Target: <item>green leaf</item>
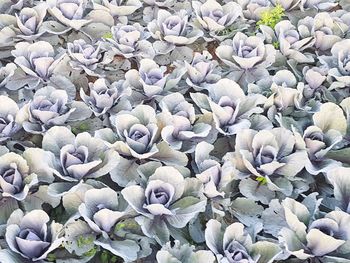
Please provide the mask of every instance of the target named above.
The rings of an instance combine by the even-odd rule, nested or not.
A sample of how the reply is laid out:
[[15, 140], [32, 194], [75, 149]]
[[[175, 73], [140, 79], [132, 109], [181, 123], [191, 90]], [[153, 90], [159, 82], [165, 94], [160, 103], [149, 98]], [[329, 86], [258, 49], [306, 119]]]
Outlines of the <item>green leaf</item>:
[[83, 246], [91, 244], [94, 240], [95, 239], [91, 236], [88, 236], [86, 237], [82, 235], [83, 236], [79, 236], [77, 240], [77, 244], [79, 248], [83, 247]]
[[326, 155], [326, 157], [331, 159], [345, 163], [350, 164], [350, 148], [346, 148], [339, 150], [329, 151]]
[[263, 185], [267, 184], [267, 179], [264, 177], [258, 177], [257, 176], [256, 181], [260, 182], [261, 185]]
[[52, 262], [56, 260], [56, 255], [54, 254], [48, 254], [47, 258], [45, 259], [48, 261]]
[[113, 37], [113, 36], [111, 32], [109, 32], [105, 33], [102, 37], [108, 39], [114, 38]]
[[276, 48], [274, 49], [279, 49], [280, 45], [278, 41], [273, 42], [272, 45]]
[[85, 122], [81, 123], [78, 126], [72, 127], [72, 132], [76, 135], [83, 132], [91, 130], [90, 129], [89, 124], [87, 123], [83, 123]]
[[95, 248], [94, 246], [92, 249], [87, 252], [83, 254], [83, 256], [88, 257], [92, 257], [96, 254], [97, 250], [96, 246]]
[[277, 23], [281, 21], [283, 16], [285, 15], [284, 11], [285, 11], [283, 7], [279, 4], [278, 3], [275, 7], [268, 11], [262, 13], [261, 19], [257, 22], [257, 25], [265, 25], [270, 27], [273, 28], [275, 27]]
[[234, 25], [229, 26], [222, 30], [217, 33], [218, 36], [225, 36], [230, 34], [231, 33], [232, 33], [237, 30], [235, 23]]
[[100, 256], [101, 262], [104, 263], [108, 263], [109, 259], [109, 256], [107, 251], [103, 251]]

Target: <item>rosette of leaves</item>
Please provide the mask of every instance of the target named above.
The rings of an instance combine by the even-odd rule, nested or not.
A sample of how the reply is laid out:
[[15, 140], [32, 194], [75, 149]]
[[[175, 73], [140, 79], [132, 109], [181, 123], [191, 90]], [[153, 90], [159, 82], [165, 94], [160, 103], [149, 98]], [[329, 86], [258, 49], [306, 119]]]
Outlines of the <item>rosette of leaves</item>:
[[256, 36], [248, 36], [241, 32], [237, 32], [233, 38], [234, 39], [228, 39], [220, 43], [220, 46], [216, 47], [215, 53], [222, 62], [227, 65], [232, 72], [230, 76], [233, 79], [245, 85], [246, 87], [247, 83], [254, 82], [267, 76], [269, 76], [267, 69], [270, 66], [275, 62], [276, 50], [271, 44], [264, 44], [264, 40]]
[[153, 44], [154, 49], [156, 52], [156, 54], [167, 54], [174, 50], [177, 45], [187, 45], [191, 44], [197, 40], [198, 38], [203, 36], [203, 32], [192, 25], [189, 20], [186, 10], [181, 10], [173, 14], [161, 8], [157, 13], [157, 18], [152, 21], [148, 24], [148, 29], [151, 34], [152, 38], [156, 40]]
[[111, 83], [105, 78], [99, 78], [94, 82], [89, 84], [89, 96], [85, 92], [83, 88], [80, 89], [80, 96], [82, 99], [89, 107], [93, 112], [96, 117], [100, 116], [114, 110], [117, 106], [118, 102], [124, 97], [131, 95], [131, 88], [124, 86], [122, 81], [118, 81]]
[[212, 59], [212, 55], [207, 51], [203, 51], [202, 53], [195, 52], [195, 54], [190, 64], [186, 61], [184, 62], [187, 70], [186, 77], [186, 83], [190, 86], [197, 90], [205, 89], [207, 85], [216, 83], [220, 78], [218, 66], [218, 62]]
[[27, 160], [20, 155], [12, 152], [7, 152], [9, 153], [0, 154], [0, 199], [7, 198], [12, 198], [19, 201], [23, 201], [27, 196], [31, 188], [38, 183], [38, 178], [36, 174], [32, 172], [32, 170], [29, 166]]
[[305, 167], [308, 172], [314, 175], [316, 175], [321, 172], [325, 173], [337, 166], [341, 166], [340, 162], [327, 158], [327, 153], [335, 147], [342, 141], [347, 129], [347, 122], [342, 109], [334, 103], [329, 102], [321, 105], [320, 110], [313, 115], [313, 125], [306, 128], [303, 136], [308, 154], [309, 160]]
[[107, 43], [110, 43], [113, 51], [116, 55], [122, 56], [128, 59], [131, 58], [153, 58], [155, 54], [152, 44], [147, 40], [150, 36], [150, 33], [145, 30], [139, 23], [137, 23], [130, 25], [125, 25], [120, 23], [115, 26], [111, 27], [111, 37], [106, 39]]
[[68, 122], [83, 120], [91, 116], [91, 112], [84, 102], [74, 100], [75, 96], [75, 91], [73, 96], [70, 95], [69, 89], [56, 89], [51, 86], [47, 86], [38, 90], [34, 95], [33, 99], [21, 107], [17, 114], [16, 119], [23, 127], [26, 132], [37, 134], [43, 134], [50, 128], [54, 126], [64, 126]]
[[313, 17], [307, 17], [303, 19], [298, 22], [298, 30], [302, 37], [308, 37], [312, 36], [316, 39], [314, 44], [315, 48], [321, 51], [326, 51], [332, 48], [332, 47], [336, 42], [340, 41], [349, 28], [349, 26], [345, 23], [340, 18], [332, 16], [326, 12], [322, 12]]
[[101, 46], [101, 42], [93, 43], [88, 43], [82, 39], [78, 39], [80, 40], [75, 40], [71, 43], [67, 43], [67, 48], [68, 54], [71, 59], [69, 63], [72, 68], [76, 70], [83, 71], [87, 74], [91, 76], [96, 76], [100, 77], [102, 73], [100, 72], [98, 67], [100, 62], [102, 61]]
[[[223, 171], [234, 174], [235, 178], [241, 180], [239, 187], [241, 193], [247, 197], [267, 204], [277, 194], [284, 196], [289, 196], [293, 195], [294, 191], [308, 190], [308, 177], [304, 178], [303, 174], [297, 175], [305, 166], [307, 159], [307, 154], [304, 142], [300, 135], [292, 132], [284, 128], [272, 128], [274, 129], [256, 131], [251, 129], [243, 130], [237, 134], [236, 139], [235, 152], [226, 154], [224, 157]], [[304, 183], [306, 185], [301, 187]]]
[[[104, 252], [98, 255], [98, 247], [110, 252], [112, 255], [122, 258], [127, 262], [131, 262], [141, 257], [147, 256], [150, 252], [150, 245], [151, 241], [138, 234], [138, 227], [135, 228], [136, 222], [132, 223], [131, 214], [127, 204], [120, 194], [109, 188], [104, 186], [101, 188], [92, 188], [86, 191], [83, 195], [83, 199], [78, 209], [79, 213], [76, 217], [81, 216], [85, 222], [78, 220], [70, 221], [67, 225], [67, 239], [73, 242], [65, 244], [68, 250], [83, 258], [89, 257], [90, 253], [94, 256], [99, 257], [103, 260], [106, 256]], [[132, 227], [131, 231], [127, 230]]]
[[264, 14], [268, 13], [272, 9], [272, 5], [270, 1], [266, 0], [238, 0], [237, 2], [241, 5], [242, 9], [243, 15], [246, 19], [257, 21], [261, 19]]
[[173, 115], [186, 117], [192, 123], [194, 122], [196, 118], [196, 114], [195, 110], [194, 105], [187, 101], [184, 96], [180, 93], [171, 93], [171, 94], [164, 96], [159, 102], [159, 106], [163, 112], [169, 113], [169, 114]]
[[[141, 93], [141, 100], [148, 100], [157, 97], [166, 95], [173, 91], [183, 87], [177, 85], [186, 71], [184, 68], [178, 68], [174, 69], [171, 73], [166, 73], [167, 67], [163, 66], [159, 66], [154, 60], [150, 59], [142, 59], [140, 62], [140, 66], [138, 70], [134, 69], [129, 70], [125, 75], [125, 82], [122, 84], [127, 87], [131, 87], [135, 92]], [[136, 99], [138, 97], [136, 93], [135, 95]]]
[[328, 261], [341, 262], [346, 259], [349, 252], [349, 244], [350, 236], [349, 231], [350, 215], [342, 211], [333, 211], [328, 213], [322, 217], [314, 220], [313, 214], [315, 210], [311, 211], [310, 212], [309, 207], [292, 199], [287, 198], [281, 202], [284, 209], [286, 226], [281, 229], [279, 233], [279, 241], [285, 246], [288, 253], [302, 260], [305, 260], [309, 258], [317, 258]]
[[[211, 117], [209, 114], [205, 115], [198, 115], [196, 119], [188, 118], [189, 116], [185, 116], [178, 114], [173, 115], [168, 111], [164, 111], [158, 115], [160, 121], [163, 128], [161, 132], [161, 136], [163, 140], [169, 144], [172, 149], [187, 153], [193, 152], [195, 148], [195, 145], [204, 140], [207, 141], [215, 141], [216, 137], [216, 133], [212, 132]], [[167, 99], [174, 98], [176, 93], [168, 95]], [[177, 109], [180, 110], [180, 107]]]
[[210, 156], [210, 152], [214, 150], [214, 146], [206, 142], [202, 141], [196, 147], [194, 154], [194, 160], [193, 167], [197, 178], [203, 183], [204, 189], [204, 193], [208, 199], [212, 199], [214, 200], [227, 197], [228, 193], [230, 192], [229, 188], [233, 178], [232, 174], [222, 172], [222, 168], [220, 163], [216, 160], [214, 156]]
[[261, 106], [265, 102], [266, 98], [261, 95], [255, 94], [250, 94], [246, 96], [240, 86], [234, 81], [226, 78], [219, 80], [216, 84], [208, 85], [207, 89], [209, 94], [207, 95], [200, 93], [191, 93], [191, 97], [193, 100], [200, 108], [203, 113], [212, 112], [214, 124], [217, 131], [225, 136], [234, 135], [243, 129], [256, 125], [261, 122], [269, 125], [269, 121], [265, 118], [255, 119], [251, 118], [253, 114], [257, 114], [262, 113], [263, 110]]
[[125, 202], [120, 202], [118, 193], [109, 188], [103, 188], [99, 189], [91, 189], [85, 192], [84, 199], [83, 203], [79, 207], [79, 213], [83, 218], [89, 225], [91, 229], [98, 233], [102, 234], [103, 237], [107, 239], [109, 238], [108, 234], [112, 231], [117, 222], [121, 220], [126, 214], [125, 210], [127, 205]]
[[306, 52], [305, 50], [311, 47], [315, 44], [315, 39], [311, 36], [301, 36], [297, 28], [288, 20], [282, 20], [276, 24], [274, 28], [268, 27], [270, 26], [260, 25], [260, 28], [264, 36], [267, 43], [278, 43], [279, 49], [283, 56], [284, 56], [288, 59], [294, 60], [298, 63], [311, 63], [315, 61], [312, 54]]
[[56, 54], [56, 53], [53, 47], [49, 42], [43, 41], [39, 41], [31, 44], [27, 42], [20, 42], [16, 44], [15, 49], [10, 53], [15, 57], [14, 61], [18, 68], [10, 79], [6, 87], [11, 90], [17, 90], [25, 86], [30, 89], [40, 88], [43, 84], [48, 83], [59, 63], [63, 58], [65, 54]]
[[218, 263], [235, 262], [263, 263], [272, 262], [281, 252], [279, 245], [268, 241], [263, 241], [253, 242], [252, 237], [245, 231], [243, 223], [234, 223], [228, 226], [225, 226], [215, 219], [211, 219], [206, 225], [205, 234], [206, 244], [215, 255]]
[[315, 98], [323, 98], [330, 94], [328, 90], [325, 86], [327, 74], [327, 70], [323, 68], [315, 67], [310, 68], [307, 66], [303, 68], [303, 74], [307, 85], [305, 85], [303, 91], [303, 95], [305, 99]]
[[350, 82], [350, 77], [349, 64], [350, 50], [349, 46], [350, 40], [346, 39], [338, 42], [333, 45], [331, 49], [331, 56], [321, 56], [320, 61], [328, 70], [327, 80], [330, 84], [329, 90], [341, 89], [349, 86]]
[[302, 126], [302, 122], [306, 122], [302, 118], [310, 115], [313, 110], [316, 110], [320, 103], [314, 102], [313, 99], [305, 100], [303, 95], [305, 86], [303, 82], [297, 82], [297, 80], [293, 73], [287, 70], [279, 70], [272, 78], [272, 82], [270, 86], [270, 90], [271, 94], [266, 101], [264, 105], [265, 110], [267, 110], [267, 116], [271, 121], [276, 122], [280, 115], [294, 118], [300, 121], [300, 125], [297, 126]]
[[27, 41], [31, 41], [37, 39], [45, 33], [46, 33], [45, 27], [42, 27], [43, 22], [47, 12], [47, 7], [43, 2], [31, 8], [27, 7], [23, 8], [20, 12], [15, 14], [18, 30], [16, 33], [16, 37], [23, 39]]
[[141, 227], [145, 235], [154, 239], [162, 245], [169, 241], [170, 236], [177, 237], [182, 236], [182, 232], [178, 230], [184, 228], [190, 220], [196, 218], [197, 215], [205, 210], [206, 200], [202, 193], [200, 180], [193, 178], [184, 178], [180, 171], [170, 166], [159, 167], [158, 165], [150, 165], [149, 169], [144, 172], [145, 179], [141, 185], [131, 185], [124, 188], [121, 192], [124, 198], [129, 204], [139, 215], [135, 219]]
[[0, 142], [4, 142], [10, 139], [18, 132], [21, 127], [21, 126], [16, 120], [17, 115], [19, 110], [17, 103], [10, 98], [6, 96], [5, 96], [0, 95], [0, 105], [3, 105], [0, 109]]
[[33, 156], [30, 156], [30, 148], [28, 148], [22, 152], [18, 151], [18, 153], [12, 152], [4, 146], [0, 146], [0, 207], [1, 211], [0, 220], [0, 233], [4, 235], [6, 227], [6, 223], [13, 211], [19, 208], [29, 211], [36, 209], [42, 209], [42, 205], [45, 203], [54, 207], [58, 205], [57, 200], [53, 198], [47, 197], [47, 188], [44, 184], [50, 181], [50, 177], [42, 174], [37, 168], [37, 163], [33, 163]]
[[57, 126], [48, 130], [43, 137], [42, 145], [42, 149], [38, 148], [31, 148], [27, 150], [27, 155], [33, 164], [35, 158], [40, 158], [43, 162], [34, 166], [33, 171], [37, 170], [42, 174], [46, 175], [53, 182], [53, 174], [57, 180], [49, 185], [48, 192], [53, 196], [62, 196], [67, 193], [74, 192], [85, 180], [98, 178], [107, 174], [118, 165], [119, 160], [119, 156], [117, 152], [108, 148], [103, 141], [92, 136], [86, 132], [80, 133], [76, 136], [66, 127]]
[[84, 0], [49, 0], [47, 2], [48, 8], [48, 12], [56, 19], [61, 23], [67, 27], [67, 30], [72, 29], [79, 30], [84, 26], [91, 22], [91, 20], [89, 20], [85, 17], [88, 3], [88, 1]]
[[229, 2], [223, 5], [222, 5], [215, 0], [208, 0], [203, 3], [198, 1], [192, 1], [192, 5], [194, 12], [196, 16], [196, 22], [209, 34], [209, 38], [206, 38], [206, 40], [217, 39], [221, 41], [227, 38], [232, 37], [236, 30], [224, 30], [230, 27], [239, 24], [238, 22], [239, 18], [243, 16], [242, 11], [242, 7], [237, 3], [233, 2]]
[[173, 93], [164, 97], [159, 103], [159, 105], [162, 111], [159, 115], [159, 119], [163, 128], [161, 132], [162, 139], [168, 143], [172, 149], [179, 150], [182, 152], [193, 152], [196, 144], [203, 140], [210, 142], [215, 141], [217, 133], [212, 129], [212, 120], [210, 114], [196, 115], [194, 107], [192, 104], [188, 103], [183, 95], [179, 93]]
[[160, 135], [162, 127], [161, 126], [155, 111], [153, 108], [147, 105], [139, 105], [130, 111], [121, 111], [117, 114], [111, 116], [111, 122], [114, 127], [114, 131], [110, 128], [100, 129], [95, 132], [97, 138], [101, 138], [109, 147], [116, 150], [123, 157], [122, 161], [126, 163], [131, 163], [135, 160], [141, 160], [148, 159], [161, 161], [168, 164], [181, 165], [186, 165], [188, 160], [186, 154], [172, 149], [166, 142], [162, 141]]
[[33, 210], [25, 214], [22, 210], [18, 209], [11, 214], [7, 223], [7, 228], [5, 238], [7, 247], [9, 248], [0, 250], [1, 259], [5, 262], [24, 262], [24, 263], [36, 261], [40, 262], [48, 258], [48, 254], [58, 248], [64, 240], [62, 233], [63, 226], [60, 224], [53, 221], [51, 223], [49, 216], [43, 210]]

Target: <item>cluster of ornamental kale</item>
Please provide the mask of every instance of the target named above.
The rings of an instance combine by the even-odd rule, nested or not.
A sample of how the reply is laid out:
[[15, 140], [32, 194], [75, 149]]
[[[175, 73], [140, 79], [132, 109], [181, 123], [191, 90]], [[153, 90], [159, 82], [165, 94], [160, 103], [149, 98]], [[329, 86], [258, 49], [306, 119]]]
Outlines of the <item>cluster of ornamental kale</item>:
[[283, 262], [350, 263], [350, 0], [344, 0], [4, 0], [0, 0], [0, 263], [52, 262], [61, 263], [95, 262], [100, 263], [134, 262], [143, 263], [259, 263]]

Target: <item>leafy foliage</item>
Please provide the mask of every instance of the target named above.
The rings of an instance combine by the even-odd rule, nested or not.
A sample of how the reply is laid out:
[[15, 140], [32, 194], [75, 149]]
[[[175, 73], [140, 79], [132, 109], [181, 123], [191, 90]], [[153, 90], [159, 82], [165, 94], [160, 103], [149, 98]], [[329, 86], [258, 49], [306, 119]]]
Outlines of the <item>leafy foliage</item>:
[[268, 27], [274, 28], [278, 22], [280, 22], [285, 15], [285, 11], [281, 4], [278, 4], [270, 10], [262, 13], [261, 18], [257, 23], [258, 26], [263, 25], [270, 26]]
[[348, 262], [350, 257], [350, 161], [350, 30], [348, 1], [324, 0], [204, 0], [120, 0], [116, 1], [94, 0], [1, 0], [0, 9], [0, 263], [54, 262], [59, 263], [130, 263], [197, 263]]

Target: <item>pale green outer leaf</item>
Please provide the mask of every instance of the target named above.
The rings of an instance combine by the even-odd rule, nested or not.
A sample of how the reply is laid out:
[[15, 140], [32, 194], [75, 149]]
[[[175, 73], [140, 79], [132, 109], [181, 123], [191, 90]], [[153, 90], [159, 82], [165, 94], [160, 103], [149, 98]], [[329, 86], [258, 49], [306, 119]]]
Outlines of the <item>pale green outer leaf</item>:
[[8, 148], [5, 146], [0, 145], [0, 156], [4, 154], [9, 152]]
[[0, 217], [0, 225], [2, 224], [6, 224], [6, 223], [10, 216], [12, 212], [19, 208], [18, 204], [16, 200], [12, 198], [2, 198], [0, 201], [0, 212], [1, 210]]
[[[284, 210], [278, 199], [274, 199], [269, 203], [269, 207], [264, 210], [261, 217], [263, 221], [264, 231], [276, 237], [278, 236], [278, 232], [284, 227], [287, 227], [286, 221], [285, 219]], [[271, 220], [272, 217], [275, 220]]]
[[231, 206], [231, 210], [234, 215], [242, 222], [247, 225], [256, 223], [256, 222], [258, 218], [264, 210], [262, 206], [258, 205], [257, 203], [252, 200], [246, 198], [240, 197], [232, 201]]
[[273, 191], [269, 190], [267, 186], [259, 183], [259, 182], [249, 178], [241, 180], [241, 181], [239, 185], [240, 192], [246, 197], [252, 200], [262, 202], [263, 204], [267, 204], [275, 197], [275, 193]]
[[329, 102], [321, 105], [320, 109], [321, 110], [313, 115], [313, 120], [315, 125], [322, 129], [323, 132], [326, 132], [332, 129], [338, 130], [340, 132], [344, 135], [346, 133], [347, 127], [347, 122], [342, 109], [337, 105], [333, 103]]
[[73, 133], [67, 127], [59, 126], [54, 126], [47, 131], [43, 137], [42, 146], [43, 150], [49, 151], [53, 153], [58, 157], [60, 153], [60, 149], [64, 146], [68, 144], [74, 144], [75, 137]]
[[186, 166], [188, 162], [188, 158], [187, 158], [186, 154], [178, 151], [176, 151], [169, 147], [169, 146], [166, 142], [162, 142], [156, 145], [159, 151], [150, 157], [150, 158], [154, 160], [158, 160], [168, 165], [173, 165]]
[[286, 228], [282, 228], [282, 229], [279, 233], [279, 241], [283, 243], [286, 247], [286, 250], [298, 258], [304, 260], [308, 258], [313, 257], [313, 256], [304, 252], [305, 245], [297, 236], [294, 232], [293, 230]]
[[307, 241], [307, 246], [312, 252], [315, 256], [322, 256], [334, 251], [335, 250], [345, 243], [345, 241], [344, 240], [340, 240], [333, 237], [325, 234], [319, 230], [317, 229], [311, 229], [308, 233], [306, 237]]
[[223, 241], [223, 232], [221, 228], [221, 224], [218, 220], [210, 219], [206, 225], [205, 236], [206, 244], [209, 248], [212, 251], [216, 254], [218, 254], [222, 251]]
[[300, 240], [305, 241], [306, 231], [306, 225], [300, 221], [299, 221], [298, 217], [294, 214], [293, 213], [288, 207], [284, 207], [286, 221], [290, 229], [293, 230]]
[[341, 202], [342, 209], [346, 211], [350, 209], [349, 207], [350, 187], [350, 179], [349, 174], [350, 168], [346, 167], [340, 167], [332, 170], [328, 172], [327, 176], [334, 188], [334, 195], [337, 200]]
[[63, 205], [65, 209], [65, 211], [69, 214], [73, 214], [78, 211], [78, 208], [81, 203], [84, 202], [84, 197], [87, 190], [92, 189], [93, 189], [93, 187], [87, 184], [81, 184], [78, 189], [74, 192], [69, 193], [65, 194], [62, 198]]
[[19, 255], [13, 252], [8, 249], [0, 249], [0, 257], [1, 263], [28, 263], [33, 262], [28, 260], [27, 260], [22, 257]]
[[176, 211], [174, 215], [168, 216], [167, 217], [167, 221], [173, 226], [177, 228], [182, 228], [186, 226], [189, 221], [193, 218], [200, 212], [204, 212], [206, 204], [206, 200], [199, 200], [198, 198], [187, 196], [189, 197], [185, 197], [172, 205], [171, 208], [172, 210]]
[[136, 260], [137, 258], [137, 254], [140, 249], [140, 248], [136, 242], [132, 240], [121, 240], [123, 241], [115, 240], [107, 240], [102, 239], [95, 241], [95, 244], [102, 247], [103, 248], [108, 250], [115, 255], [116, 255], [123, 258], [125, 262], [132, 262]]
[[350, 164], [350, 148], [344, 148], [344, 149], [329, 151], [325, 156], [325, 157], [338, 161], [345, 163]]
[[160, 244], [164, 244], [168, 242], [170, 237], [170, 233], [168, 228], [165, 222], [159, 218], [157, 217], [153, 219], [150, 219], [143, 216], [141, 216], [134, 218], [141, 227], [143, 232], [147, 237], [153, 238]]
[[258, 241], [252, 245], [252, 247], [251, 251], [252, 255], [258, 255], [260, 256], [258, 262], [259, 263], [272, 263], [274, 260], [282, 251], [279, 245], [266, 241]]
[[63, 196], [68, 193], [74, 192], [79, 186], [82, 183], [68, 182], [56, 182], [51, 184], [50, 184], [47, 191], [48, 191], [48, 194], [55, 197], [56, 196]]
[[[65, 226], [65, 235], [66, 241], [64, 242], [64, 246], [70, 253], [74, 253], [79, 256], [80, 256], [92, 249], [94, 247], [95, 235], [96, 235], [91, 229], [87, 223], [81, 220], [76, 220], [78, 221], [73, 221], [69, 223]], [[79, 238], [86, 242], [78, 242]], [[86, 241], [88, 240], [91, 241], [91, 242]]]
[[299, 221], [303, 222], [306, 226], [307, 225], [310, 218], [310, 214], [306, 206], [303, 204], [294, 200], [295, 199], [289, 198], [287, 198], [282, 201], [283, 208], [284, 206], [285, 210], [286, 208], [290, 209], [291, 213], [295, 215]]
[[169, 251], [161, 250], [163, 251], [159, 251], [156, 256], [157, 262], [158, 263], [183, 263], [168, 252]]
[[46, 185], [41, 185], [38, 190], [38, 191], [32, 194], [29, 194], [23, 202], [22, 202], [27, 211], [30, 211], [36, 209], [42, 209], [42, 204], [46, 203], [52, 206], [53, 208], [58, 206], [60, 202], [60, 198], [58, 197], [52, 196], [48, 194], [48, 186]]
[[214, 263], [215, 261], [215, 256], [210, 251], [206, 251], [202, 250], [194, 253], [190, 258], [188, 262], [189, 263], [200, 263], [204, 262], [209, 263]]
[[138, 177], [137, 169], [138, 167], [137, 163], [133, 160], [131, 160], [124, 158], [120, 156], [120, 159], [118, 165], [112, 170], [110, 172], [111, 179], [120, 186], [124, 187], [129, 183], [135, 181]]

